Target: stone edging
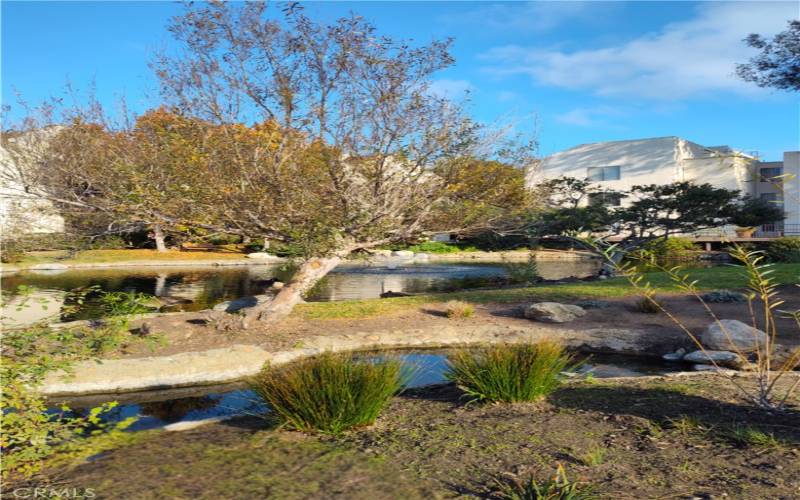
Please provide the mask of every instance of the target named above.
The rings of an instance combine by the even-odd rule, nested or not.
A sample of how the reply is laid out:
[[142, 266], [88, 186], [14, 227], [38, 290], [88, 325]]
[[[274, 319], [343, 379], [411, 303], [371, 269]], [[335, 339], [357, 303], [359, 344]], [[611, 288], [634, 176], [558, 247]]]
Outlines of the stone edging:
[[40, 389], [47, 396], [81, 395], [166, 389], [190, 386], [211, 385], [239, 380], [257, 374], [266, 362], [279, 365], [327, 351], [361, 351], [377, 349], [416, 348], [434, 348], [502, 342], [521, 342], [548, 338], [562, 342], [567, 346], [597, 352], [640, 354], [664, 350], [643, 343], [650, 337], [642, 331], [616, 328], [597, 328], [578, 331], [533, 324], [529, 327], [452, 325], [441, 328], [434, 332], [427, 330], [401, 330], [373, 333], [365, 332], [342, 335], [322, 335], [303, 341], [301, 347], [284, 351], [270, 352], [258, 346], [245, 345], [165, 356], [84, 361], [73, 365], [72, 374], [52, 373], [47, 376]]

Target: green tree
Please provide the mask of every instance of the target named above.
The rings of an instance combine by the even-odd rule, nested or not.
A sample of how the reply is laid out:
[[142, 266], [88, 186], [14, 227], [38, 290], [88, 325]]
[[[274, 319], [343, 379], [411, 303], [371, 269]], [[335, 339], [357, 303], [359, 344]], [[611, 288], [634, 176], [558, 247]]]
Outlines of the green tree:
[[800, 91], [800, 20], [789, 20], [788, 29], [768, 39], [758, 34], [751, 34], [744, 40], [747, 45], [761, 51], [747, 63], [737, 65], [737, 75], [744, 80], [752, 82], [761, 87], [768, 87], [791, 91]]

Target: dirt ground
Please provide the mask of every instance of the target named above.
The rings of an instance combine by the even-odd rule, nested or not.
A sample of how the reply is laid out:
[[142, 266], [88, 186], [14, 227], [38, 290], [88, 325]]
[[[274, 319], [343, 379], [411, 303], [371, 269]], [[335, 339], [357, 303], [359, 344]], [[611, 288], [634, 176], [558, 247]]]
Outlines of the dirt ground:
[[[250, 418], [211, 425], [184, 432], [155, 431], [136, 446], [114, 450], [76, 468], [48, 472], [36, 484], [52, 484], [62, 488], [91, 489], [96, 498], [169, 499], [335, 499], [493, 498], [500, 482], [531, 477], [541, 480], [551, 477], [559, 463], [570, 479], [590, 488], [597, 498], [632, 499], [681, 498], [800, 499], [800, 400], [793, 398], [788, 412], [769, 413], [745, 404], [736, 389], [721, 377], [709, 376], [701, 378], [571, 382], [540, 404], [467, 405], [456, 387], [449, 385], [411, 391], [393, 399], [373, 427], [349, 432], [338, 438], [314, 436], [272, 428], [263, 420]], [[744, 429], [761, 438], [742, 438]]]
[[[523, 327], [532, 323], [522, 317], [522, 308], [531, 302], [521, 302], [514, 304], [475, 304], [475, 315], [466, 319], [448, 319], [443, 315], [444, 303], [433, 303], [378, 317], [355, 319], [334, 319], [314, 320], [291, 317], [271, 327], [253, 327], [242, 331], [221, 333], [204, 324], [199, 313], [160, 317], [154, 332], [163, 337], [163, 342], [154, 348], [152, 343], [134, 343], [119, 355], [126, 357], [164, 355], [224, 347], [234, 344], [249, 344], [261, 346], [268, 350], [290, 349], [312, 336], [407, 329], [435, 329], [439, 326], [454, 324]], [[638, 297], [615, 298], [606, 299], [607, 307], [587, 309], [587, 315], [572, 322], [561, 325], [547, 325], [553, 329], [628, 328], [642, 330], [647, 336], [679, 339], [676, 348], [682, 343], [688, 348], [694, 346], [679, 327], [665, 315], [637, 312], [635, 307]], [[693, 334], [699, 334], [712, 320], [701, 304], [692, 296], [676, 295], [659, 295], [659, 299]], [[800, 346], [800, 329], [794, 319], [778, 314], [779, 343], [789, 346]], [[736, 319], [752, 325], [750, 312], [745, 304], [709, 304], [720, 319]], [[788, 311], [800, 310], [800, 287], [786, 286], [781, 288], [781, 298], [787, 301], [779, 308]], [[756, 306], [756, 318], [761, 318]]]

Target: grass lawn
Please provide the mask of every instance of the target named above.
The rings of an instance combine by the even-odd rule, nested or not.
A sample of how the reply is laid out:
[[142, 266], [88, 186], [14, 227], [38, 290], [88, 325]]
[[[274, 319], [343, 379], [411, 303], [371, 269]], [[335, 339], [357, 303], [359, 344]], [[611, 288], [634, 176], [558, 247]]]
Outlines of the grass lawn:
[[[547, 284], [530, 287], [467, 291], [452, 293], [429, 294], [387, 299], [372, 299], [345, 301], [307, 303], [296, 306], [294, 314], [307, 319], [351, 319], [378, 316], [418, 307], [424, 304], [454, 300], [461, 300], [474, 303], [508, 303], [539, 300], [565, 301], [583, 299], [597, 299], [635, 295], [637, 291], [623, 278], [614, 278], [609, 280], [558, 284]], [[741, 267], [735, 266], [717, 266], [712, 268], [692, 269], [688, 271], [692, 279], [696, 279], [700, 288], [709, 290], [720, 289], [742, 288], [746, 286], [746, 278]], [[771, 275], [776, 282], [783, 284], [800, 284], [800, 264], [776, 264]], [[646, 275], [648, 281], [662, 293], [674, 293], [680, 291], [664, 272], [653, 272]]]
[[24, 267], [41, 263], [49, 263], [56, 262], [66, 264], [91, 263], [111, 263], [135, 261], [198, 261], [232, 259], [242, 259], [244, 254], [237, 251], [210, 252], [202, 251], [175, 251], [159, 252], [148, 249], [115, 249], [111, 250], [88, 250], [79, 252], [72, 256], [64, 251], [48, 251], [28, 253], [21, 262], [12, 265]]

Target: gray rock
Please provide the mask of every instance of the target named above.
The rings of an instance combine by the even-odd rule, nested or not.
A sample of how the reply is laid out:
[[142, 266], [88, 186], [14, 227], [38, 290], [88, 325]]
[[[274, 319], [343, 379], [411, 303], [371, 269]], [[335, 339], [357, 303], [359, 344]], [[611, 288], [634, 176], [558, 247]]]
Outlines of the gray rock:
[[725, 289], [721, 290], [717, 290], [706, 293], [700, 296], [704, 301], [712, 303], [743, 303], [747, 301], [747, 296], [743, 293]]
[[247, 258], [256, 259], [273, 259], [277, 258], [277, 257], [273, 255], [266, 252], [254, 252], [246, 255]]
[[414, 255], [414, 259], [417, 260], [429, 260], [430, 256], [429, 254], [423, 253], [418, 253]]
[[385, 257], [389, 257], [392, 255], [392, 251], [387, 249], [378, 249], [376, 250], [372, 250], [371, 253], [374, 256]]
[[662, 359], [666, 361], [673, 362], [682, 361], [687, 351], [683, 348], [679, 348], [679, 349], [672, 353], [663, 354]]
[[718, 365], [733, 368], [739, 368], [746, 362], [738, 354], [728, 351], [720, 351], [708, 350], [704, 351], [698, 350], [685, 355], [682, 360], [689, 363], [711, 365], [712, 361]]
[[254, 307], [255, 306], [273, 300], [273, 295], [256, 295], [252, 296], [243, 297], [228, 301], [223, 302], [216, 305], [212, 308], [215, 311], [222, 311], [230, 313], [236, 312], [242, 309]]
[[414, 253], [413, 251], [405, 250], [395, 250], [397, 251], [393, 251], [391, 255], [396, 257], [407, 258], [412, 258], [414, 257]]
[[691, 368], [695, 371], [702, 371], [715, 372], [725, 374], [731, 374], [735, 372], [729, 369], [721, 368], [712, 365], [702, 364], [696, 364]]
[[700, 340], [703, 345], [713, 350], [729, 350], [736, 348], [747, 351], [751, 350], [755, 350], [758, 345], [764, 345], [767, 339], [766, 333], [751, 326], [737, 320], [730, 320], [725, 319], [712, 323], [700, 334]]
[[579, 306], [554, 302], [540, 302], [528, 306], [524, 311], [524, 317], [530, 319], [543, 322], [554, 323], [563, 323], [571, 321], [586, 314], [585, 310]]

